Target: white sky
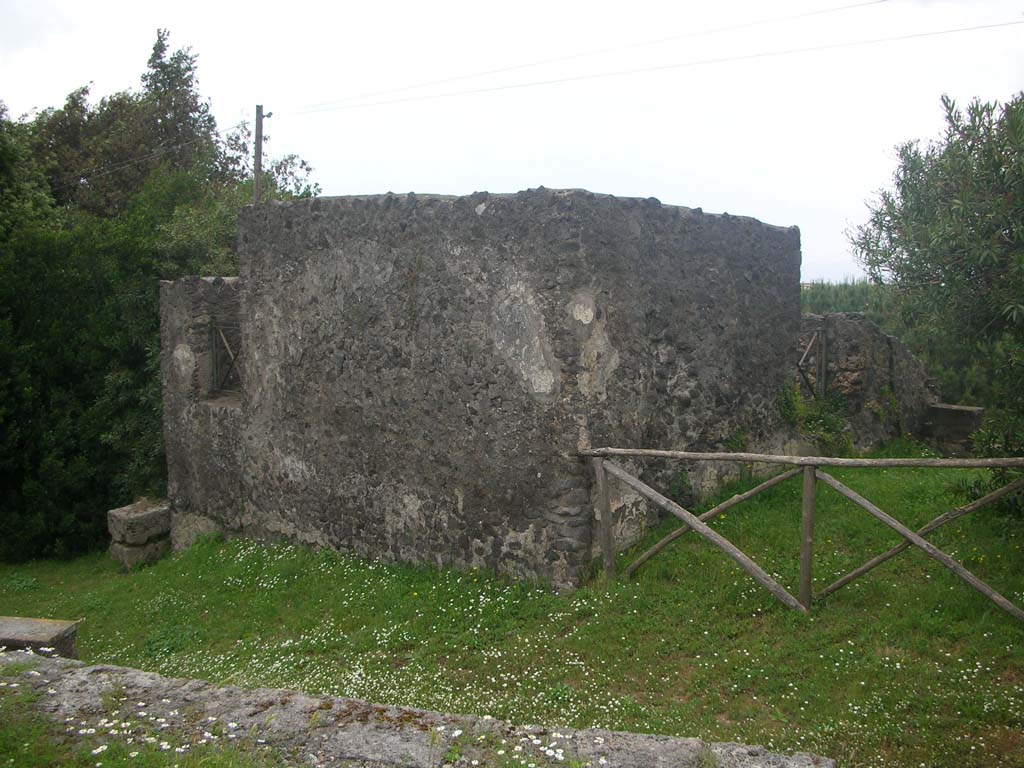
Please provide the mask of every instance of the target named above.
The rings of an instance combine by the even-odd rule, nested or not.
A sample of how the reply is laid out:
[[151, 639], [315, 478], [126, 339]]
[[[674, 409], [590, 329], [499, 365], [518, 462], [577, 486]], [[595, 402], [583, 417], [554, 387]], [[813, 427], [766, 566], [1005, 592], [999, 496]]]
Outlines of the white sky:
[[943, 92], [965, 104], [971, 97], [1004, 101], [1024, 87], [1024, 25], [814, 52], [678, 67], [661, 71], [373, 106], [310, 112], [309, 105], [344, 102], [350, 97], [561, 57], [573, 58], [361, 100], [379, 101], [690, 62], [1024, 20], [1024, 3], [999, 0], [894, 0], [798, 19], [784, 17], [859, 4], [867, 0], [744, 2], [556, 0], [321, 3], [109, 2], [0, 0], [0, 97], [15, 115], [62, 104], [68, 92], [91, 81], [93, 98], [138, 86], [158, 27], [169, 28], [171, 49], [189, 46], [199, 55], [200, 90], [211, 102], [221, 129], [252, 117], [256, 102], [275, 114], [267, 123], [268, 154], [297, 153], [312, 163], [325, 195], [395, 192], [466, 194], [476, 191], [511, 192], [532, 187], [579, 188], [622, 196], [655, 197], [666, 203], [749, 216], [802, 229], [804, 281], [859, 274], [843, 232], [865, 218], [864, 201], [890, 182], [898, 142], [941, 135]]

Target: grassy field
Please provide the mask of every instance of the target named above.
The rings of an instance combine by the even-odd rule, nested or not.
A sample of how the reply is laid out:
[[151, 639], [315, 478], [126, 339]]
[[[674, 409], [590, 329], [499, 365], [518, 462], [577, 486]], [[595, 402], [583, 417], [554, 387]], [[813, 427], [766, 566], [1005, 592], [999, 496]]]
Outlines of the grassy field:
[[[591, 586], [561, 597], [537, 585], [511, 583], [487, 574], [368, 563], [331, 552], [245, 541], [208, 541], [148, 568], [124, 574], [105, 555], [0, 568], [0, 614], [84, 619], [78, 638], [81, 658], [227, 683], [286, 687], [440, 710], [485, 714], [519, 723], [604, 727], [762, 744], [778, 751], [808, 750], [838, 758], [840, 766], [1024, 766], [1024, 627], [921, 553], [910, 550], [802, 615], [784, 608], [709, 544], [688, 534], [650, 562], [631, 581]], [[796, 593], [798, 568], [800, 479], [795, 478], [720, 517], [713, 525]], [[1024, 524], [984, 509], [931, 535], [931, 540], [1019, 605], [1024, 603]], [[889, 530], [819, 484], [815, 584], [818, 589], [899, 540]], [[952, 490], [965, 470], [837, 470], [837, 477], [914, 528], [958, 504]], [[647, 545], [675, 526], [670, 520], [648, 538]]]

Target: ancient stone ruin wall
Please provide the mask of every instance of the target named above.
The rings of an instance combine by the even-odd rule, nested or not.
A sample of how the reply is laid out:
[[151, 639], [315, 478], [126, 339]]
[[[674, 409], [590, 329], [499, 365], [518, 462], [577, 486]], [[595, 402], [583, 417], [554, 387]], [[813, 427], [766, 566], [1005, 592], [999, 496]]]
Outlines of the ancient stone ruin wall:
[[[169, 467], [174, 507], [200, 515], [230, 533], [287, 537], [386, 559], [485, 568], [568, 587], [576, 584], [589, 566], [593, 549], [590, 471], [576, 453], [580, 447], [607, 445], [713, 448], [742, 431], [755, 446], [768, 440], [775, 425], [777, 394], [792, 373], [789, 353], [799, 329], [799, 232], [739, 217], [715, 216], [645, 200], [541, 189], [510, 195], [353, 197], [259, 205], [244, 212], [240, 220], [241, 392], [234, 406], [198, 401], [201, 354], [179, 352], [173, 343], [187, 334], [197, 342], [215, 290], [216, 283], [195, 280], [164, 287], [165, 367]], [[620, 546], [630, 542], [649, 523], [647, 506], [621, 496], [615, 521]], [[237, 440], [237, 452], [215, 474], [205, 462]]]
[[161, 283], [161, 339], [164, 441], [168, 465], [168, 498], [172, 506], [172, 542], [176, 548], [190, 545], [196, 533], [217, 531], [230, 521], [236, 521], [243, 507], [244, 493], [241, 472], [240, 440], [242, 424], [241, 392], [217, 392], [214, 387], [213, 330], [222, 327], [238, 327], [240, 323], [240, 282], [238, 278], [190, 278]]
[[[930, 405], [938, 401], [938, 395], [924, 368], [897, 338], [886, 334], [864, 314], [851, 312], [803, 316], [798, 358], [810, 341], [815, 329], [823, 329], [826, 336], [826, 386], [845, 400], [854, 444], [860, 448], [871, 447], [905, 434], [921, 434], [927, 424]], [[817, 347], [813, 347], [804, 366], [812, 385], [817, 386]]]

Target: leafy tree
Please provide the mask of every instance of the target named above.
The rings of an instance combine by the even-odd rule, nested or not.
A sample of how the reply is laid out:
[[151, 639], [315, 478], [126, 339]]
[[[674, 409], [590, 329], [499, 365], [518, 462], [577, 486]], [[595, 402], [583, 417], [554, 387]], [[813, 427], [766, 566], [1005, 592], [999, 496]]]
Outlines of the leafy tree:
[[[61, 109], [44, 111], [34, 121], [12, 121], [0, 106], [0, 529], [0, 558], [9, 559], [75, 554], [106, 542], [105, 511], [143, 494], [162, 494], [164, 482], [159, 365], [158, 281], [188, 274], [236, 274], [235, 216], [253, 194], [248, 129], [243, 127], [221, 139], [207, 103], [197, 92], [196, 57], [186, 49], [169, 53], [166, 31], [159, 31], [139, 92], [123, 92], [90, 105], [87, 87], [72, 92]], [[294, 155], [268, 162], [264, 186], [268, 198], [317, 194], [308, 165]]]
[[1004, 105], [974, 101], [962, 112], [950, 98], [944, 98], [946, 129], [941, 141], [924, 144], [911, 142], [898, 147], [899, 163], [891, 187], [869, 205], [869, 221], [851, 233], [852, 246], [873, 281], [891, 286], [901, 320], [913, 338], [908, 339], [931, 366], [950, 373], [941, 384], [945, 395], [957, 394], [956, 378], [969, 371], [983, 405], [1024, 411], [1020, 388], [1019, 346], [1024, 343], [1024, 94], [1019, 94]]
[[52, 203], [46, 177], [30, 151], [32, 136], [30, 127], [10, 120], [6, 106], [0, 101], [0, 240], [6, 237], [16, 224], [39, 220], [48, 214]]
[[[873, 281], [890, 286], [910, 344], [939, 377], [940, 388], [947, 397], [973, 393], [987, 410], [982, 428], [974, 437], [977, 453], [1000, 456], [1024, 454], [1024, 167], [1024, 96], [1022, 92], [1004, 104], [973, 102], [962, 112], [950, 98], [944, 98], [946, 128], [942, 140], [924, 145], [914, 142], [901, 145], [892, 189], [884, 191], [870, 207], [870, 220], [851, 235], [851, 242]], [[974, 492], [1005, 482], [1016, 472], [1006, 470]], [[1024, 515], [1024, 496], [1003, 505]]]
[[196, 58], [187, 48], [168, 55], [168, 32], [159, 29], [140, 92], [121, 92], [101, 100], [95, 108], [88, 104], [88, 85], [71, 92], [62, 108], [45, 110], [38, 116], [34, 127], [37, 155], [48, 170], [55, 199], [59, 205], [73, 205], [97, 215], [110, 216], [121, 211], [158, 167], [174, 170], [203, 168], [209, 176], [217, 171], [218, 134], [209, 104], [197, 93]]

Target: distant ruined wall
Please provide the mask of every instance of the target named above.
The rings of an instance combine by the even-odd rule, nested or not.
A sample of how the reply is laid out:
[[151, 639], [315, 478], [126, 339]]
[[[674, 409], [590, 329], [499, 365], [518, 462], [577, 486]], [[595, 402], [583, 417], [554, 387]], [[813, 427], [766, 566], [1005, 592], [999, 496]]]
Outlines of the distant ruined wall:
[[[799, 232], [748, 219], [583, 192], [538, 190], [507, 195], [324, 198], [252, 207], [240, 216], [242, 389], [234, 414], [217, 422], [213, 404], [181, 394], [186, 379], [171, 347], [163, 347], [172, 501], [232, 534], [285, 537], [391, 560], [486, 568], [521, 578], [540, 578], [563, 588], [578, 584], [593, 554], [590, 470], [576, 454], [580, 447], [607, 445], [713, 448], [741, 431], [757, 446], [774, 437], [777, 395], [791, 371], [788, 353], [799, 330]], [[237, 436], [238, 473], [225, 469], [223, 484], [242, 486], [230, 503], [209, 500], [215, 481], [197, 464]], [[647, 505], [614, 487], [618, 545], [634, 541], [654, 519]], [[192, 300], [195, 327], [202, 319], [207, 283], [194, 281], [165, 286], [164, 324], [175, 325], [176, 307]], [[189, 455], [177, 448], [190, 440], [203, 444]]]
[[[938, 395], [923, 366], [906, 348], [898, 338], [885, 333], [861, 312], [803, 315], [799, 351], [801, 355], [811, 338], [814, 329], [824, 328], [826, 335], [827, 386], [845, 399], [855, 445], [860, 448], [867, 448], [905, 434], [919, 435], [925, 429], [930, 406], [938, 400]], [[805, 364], [811, 382], [816, 385], [817, 351], [812, 349]]]

